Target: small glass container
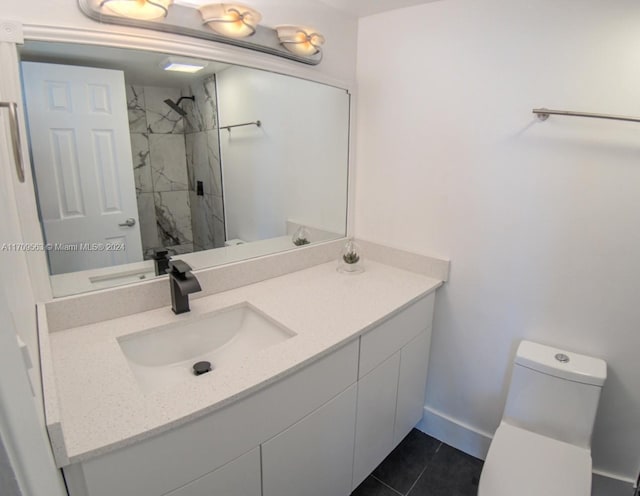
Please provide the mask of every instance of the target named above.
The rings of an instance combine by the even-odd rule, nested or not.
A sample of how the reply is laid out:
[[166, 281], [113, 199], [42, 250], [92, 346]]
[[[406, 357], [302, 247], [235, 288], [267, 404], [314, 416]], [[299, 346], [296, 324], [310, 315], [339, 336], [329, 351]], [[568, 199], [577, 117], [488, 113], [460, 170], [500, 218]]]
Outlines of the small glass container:
[[363, 272], [364, 270], [362, 263], [362, 259], [360, 247], [352, 240], [350, 238], [345, 245], [341, 253], [339, 264], [337, 268], [338, 272], [352, 274], [358, 274]]
[[294, 245], [298, 246], [302, 246], [310, 243], [310, 239], [309, 241], [310, 236], [309, 232], [304, 226], [300, 226], [294, 233], [292, 237], [292, 241]]

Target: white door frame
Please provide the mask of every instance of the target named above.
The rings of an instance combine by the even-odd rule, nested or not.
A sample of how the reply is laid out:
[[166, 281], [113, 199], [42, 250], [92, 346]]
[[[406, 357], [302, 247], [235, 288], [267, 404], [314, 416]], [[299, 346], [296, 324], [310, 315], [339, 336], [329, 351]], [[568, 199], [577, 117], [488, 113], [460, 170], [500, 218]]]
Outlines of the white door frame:
[[[44, 417], [38, 373], [30, 376], [17, 340], [18, 333], [30, 341], [27, 346], [32, 363], [39, 372], [35, 304], [34, 279], [41, 278], [38, 283], [48, 287], [45, 253], [41, 252], [15, 251], [0, 257], [0, 436], [19, 490], [25, 495], [42, 496], [62, 496], [66, 494], [60, 471], [55, 466], [44, 423]], [[8, 117], [3, 111], [0, 120], [0, 164], [4, 165], [0, 172], [0, 241], [17, 243], [41, 238], [30, 171], [28, 166], [26, 141], [22, 140], [21, 146], [24, 162], [25, 181], [21, 183], [15, 171], [16, 161], [13, 151]], [[22, 33], [19, 24], [0, 23], [0, 61], [3, 65], [3, 76], [0, 80], [0, 101], [18, 103], [19, 135], [26, 136], [22, 108], [16, 44], [22, 42]], [[24, 307], [14, 297], [16, 292], [27, 300]], [[31, 231], [36, 225], [36, 234]]]
[[[15, 157], [9, 156], [3, 157], [2, 163], [11, 168], [11, 181], [4, 193], [13, 201], [9, 202], [17, 207], [17, 215], [22, 234], [21, 241], [36, 246], [43, 243], [42, 233], [39, 221], [29, 157], [29, 152], [26, 137], [28, 136], [25, 124], [25, 116], [22, 95], [18, 52], [17, 45], [23, 43], [23, 31], [20, 23], [0, 20], [0, 67], [2, 67], [2, 77], [0, 77], [0, 101], [17, 103], [17, 111], [24, 175], [25, 181], [21, 183], [14, 172], [15, 162]], [[42, 251], [35, 250], [25, 252], [29, 268], [29, 273], [37, 302], [48, 300], [52, 297], [46, 254]], [[8, 144], [11, 138], [8, 127], [8, 117], [2, 110], [0, 117], [3, 132]]]

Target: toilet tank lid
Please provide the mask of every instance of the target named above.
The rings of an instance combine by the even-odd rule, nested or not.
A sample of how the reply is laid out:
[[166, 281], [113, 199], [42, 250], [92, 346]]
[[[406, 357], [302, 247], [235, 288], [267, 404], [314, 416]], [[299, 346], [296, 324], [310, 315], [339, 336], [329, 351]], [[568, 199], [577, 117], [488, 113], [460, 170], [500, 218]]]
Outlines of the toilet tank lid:
[[523, 340], [518, 347], [515, 359], [515, 363], [531, 369], [557, 377], [595, 386], [602, 386], [606, 380], [607, 372], [606, 364], [604, 360], [579, 354], [529, 341]]

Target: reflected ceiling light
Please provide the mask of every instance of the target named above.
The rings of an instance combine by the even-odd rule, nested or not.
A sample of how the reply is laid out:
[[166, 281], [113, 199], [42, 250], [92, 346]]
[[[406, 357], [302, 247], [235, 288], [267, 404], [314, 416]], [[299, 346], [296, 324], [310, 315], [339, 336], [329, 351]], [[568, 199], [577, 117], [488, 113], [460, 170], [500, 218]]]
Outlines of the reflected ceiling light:
[[196, 61], [186, 60], [177, 59], [172, 57], [168, 57], [161, 62], [160, 66], [163, 70], [168, 71], [180, 72], [187, 73], [194, 73], [199, 71], [203, 69], [207, 64]]
[[278, 26], [276, 29], [281, 44], [289, 51], [298, 55], [306, 56], [310, 56], [321, 52], [321, 47], [325, 42], [325, 37], [312, 28], [300, 26]]
[[199, 10], [202, 16], [203, 21], [212, 30], [221, 35], [233, 38], [242, 38], [250, 36], [256, 32], [256, 28], [262, 17], [260, 13], [254, 9], [240, 4], [229, 4], [222, 3], [218, 4], [211, 4], [199, 6]]
[[169, 7], [173, 2], [173, 0], [102, 0], [100, 7], [104, 7], [116, 14], [123, 17], [145, 20], [150, 20], [162, 18], [167, 16]]

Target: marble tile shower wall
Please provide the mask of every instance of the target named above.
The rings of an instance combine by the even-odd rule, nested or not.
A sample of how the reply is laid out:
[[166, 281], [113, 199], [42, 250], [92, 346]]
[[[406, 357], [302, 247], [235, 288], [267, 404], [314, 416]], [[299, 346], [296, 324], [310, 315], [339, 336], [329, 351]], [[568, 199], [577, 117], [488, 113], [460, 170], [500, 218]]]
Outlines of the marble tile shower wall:
[[[131, 141], [142, 244], [145, 258], [149, 258], [157, 247], [169, 248], [171, 252], [177, 254], [216, 247], [224, 244], [224, 225], [222, 211], [221, 181], [219, 171], [217, 184], [214, 177], [202, 180], [207, 182], [204, 191], [211, 190], [211, 198], [196, 195], [195, 171], [201, 162], [208, 164], [212, 161], [208, 157], [210, 153], [219, 164], [217, 144], [211, 152], [207, 149], [207, 141], [193, 140], [194, 129], [206, 114], [205, 109], [212, 105], [199, 105], [200, 101], [205, 102], [201, 80], [199, 92], [197, 84], [187, 88], [165, 88], [146, 86], [127, 85], [127, 95]], [[196, 105], [185, 99], [181, 105], [189, 116], [184, 119], [163, 101], [169, 98], [176, 103], [181, 96], [193, 93], [196, 97]], [[216, 245], [213, 234], [217, 218], [221, 221], [222, 229], [218, 228], [220, 242]], [[217, 207], [214, 190], [218, 192], [220, 203]], [[204, 175], [198, 171], [198, 177]]]
[[[224, 246], [225, 234], [222, 184], [218, 128], [218, 118], [215, 75], [194, 82], [184, 89], [185, 96], [195, 96], [194, 102], [184, 100], [184, 108], [187, 112], [185, 119], [185, 137], [190, 203], [191, 209], [194, 247], [195, 251]], [[201, 183], [201, 194], [198, 194], [198, 183]]]

